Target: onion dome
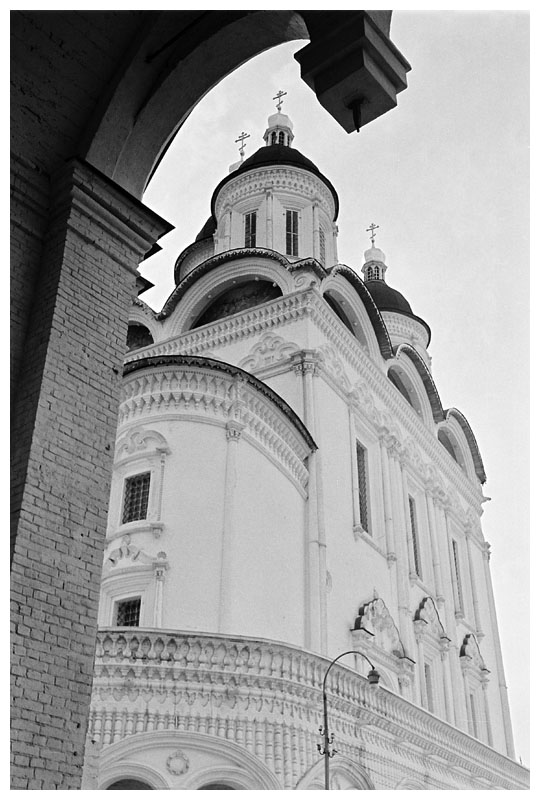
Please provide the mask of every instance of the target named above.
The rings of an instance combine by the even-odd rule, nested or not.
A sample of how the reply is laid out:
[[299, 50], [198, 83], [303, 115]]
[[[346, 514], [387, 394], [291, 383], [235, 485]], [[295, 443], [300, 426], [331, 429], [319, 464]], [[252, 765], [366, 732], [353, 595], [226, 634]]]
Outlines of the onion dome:
[[290, 166], [300, 168], [310, 172], [320, 179], [331, 191], [335, 206], [334, 220], [338, 217], [339, 203], [337, 193], [331, 182], [320, 172], [316, 165], [296, 149], [285, 145], [268, 145], [262, 147], [222, 180], [216, 188], [213, 194], [211, 203], [212, 213], [215, 214], [215, 202], [218, 194], [229, 181], [246, 172], [266, 166]]
[[[411, 306], [404, 295], [386, 283], [385, 276], [387, 268], [385, 253], [379, 248], [375, 247], [373, 233], [376, 226], [372, 226], [372, 245], [364, 254], [364, 263], [362, 270], [365, 285], [377, 307], [382, 314], [394, 346], [406, 342], [418, 348], [425, 359], [429, 363], [429, 357], [425, 349], [429, 343], [431, 333], [428, 325], [413, 313]], [[398, 313], [401, 317], [392, 317]], [[406, 323], [404, 318], [409, 319]]]
[[269, 116], [268, 121], [267, 128], [263, 137], [267, 146], [278, 145], [290, 146], [294, 137], [292, 123], [288, 116], [279, 112]]

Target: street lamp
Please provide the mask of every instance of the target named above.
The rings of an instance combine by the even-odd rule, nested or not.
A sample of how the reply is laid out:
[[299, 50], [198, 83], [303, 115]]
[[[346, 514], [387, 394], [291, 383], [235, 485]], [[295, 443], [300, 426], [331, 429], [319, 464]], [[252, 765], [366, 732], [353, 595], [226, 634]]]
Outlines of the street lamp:
[[362, 653], [356, 650], [343, 652], [334, 659], [327, 668], [323, 681], [323, 726], [320, 726], [319, 731], [323, 738], [324, 745], [318, 744], [319, 753], [324, 754], [325, 776], [325, 790], [329, 790], [330, 786], [329, 759], [335, 755], [337, 751], [330, 748], [334, 740], [334, 735], [329, 733], [326, 686], [326, 682], [330, 671], [336, 662], [344, 656], [350, 654], [362, 656], [369, 664], [371, 668], [367, 676], [370, 688], [376, 689], [379, 683], [380, 676], [369, 658]]

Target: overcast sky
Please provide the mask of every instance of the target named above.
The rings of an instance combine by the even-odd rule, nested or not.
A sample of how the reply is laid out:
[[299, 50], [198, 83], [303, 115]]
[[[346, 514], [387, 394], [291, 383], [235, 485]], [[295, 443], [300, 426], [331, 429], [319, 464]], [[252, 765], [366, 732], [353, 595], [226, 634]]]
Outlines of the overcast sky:
[[465, 414], [476, 436], [488, 478], [483, 492], [492, 500], [484, 505], [483, 534], [492, 546], [491, 564], [517, 753], [528, 765], [529, 549], [528, 465], [529, 461], [529, 307], [528, 16], [526, 12], [394, 12], [390, 37], [411, 65], [407, 89], [398, 96], [398, 107], [356, 133], [348, 134], [326, 113], [302, 79], [293, 56], [306, 42], [289, 43], [256, 57], [224, 80], [204, 98], [181, 129], [162, 162], [145, 195], [144, 201], [177, 227], [160, 242], [164, 251], [142, 264], [141, 273], [157, 285], [143, 299], [158, 310], [173, 288], [173, 264], [180, 251], [192, 241], [209, 216], [212, 191], [239, 156], [235, 140], [242, 131], [248, 132], [246, 159], [260, 147], [268, 116], [276, 111], [273, 97], [280, 88], [288, 93], [283, 108], [294, 124], [294, 146], [311, 159], [332, 182], [340, 199], [338, 260], [359, 271], [370, 240], [365, 230], [372, 221], [379, 225], [376, 244], [386, 252], [387, 282], [405, 295], [415, 313], [431, 325], [433, 374], [444, 408], [456, 407]]

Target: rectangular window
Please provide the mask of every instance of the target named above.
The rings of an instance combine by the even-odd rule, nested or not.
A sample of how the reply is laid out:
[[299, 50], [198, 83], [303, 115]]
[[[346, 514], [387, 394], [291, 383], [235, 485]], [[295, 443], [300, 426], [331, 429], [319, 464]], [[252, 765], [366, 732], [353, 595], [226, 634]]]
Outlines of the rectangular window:
[[412, 544], [414, 563], [414, 570], [417, 576], [421, 578], [421, 565], [418, 532], [416, 505], [413, 497], [409, 496], [409, 511], [411, 530]]
[[363, 530], [369, 533], [368, 506], [367, 477], [367, 455], [366, 450], [357, 440], [356, 447], [358, 481], [358, 493], [360, 520]]
[[427, 703], [427, 707], [430, 712], [434, 714], [434, 699], [433, 686], [431, 666], [429, 663], [425, 663], [424, 666], [425, 679], [425, 683]]
[[471, 721], [472, 733], [475, 738], [479, 739], [478, 722], [477, 713], [474, 694], [470, 693], [470, 705]]
[[133, 521], [146, 519], [147, 515], [150, 481], [150, 472], [148, 472], [128, 477], [125, 482], [123, 510], [122, 517], [122, 524]]
[[325, 235], [323, 229], [319, 227], [319, 261], [324, 267], [326, 262], [325, 241]]
[[140, 619], [141, 597], [131, 599], [118, 602], [116, 606], [116, 625], [119, 627], [138, 627]]
[[256, 224], [257, 216], [256, 212], [251, 212], [244, 215], [245, 227], [245, 248], [256, 248]]
[[463, 612], [464, 608], [463, 601], [463, 594], [461, 576], [459, 562], [458, 544], [456, 540], [452, 539], [452, 559], [453, 561], [452, 565], [457, 595], [455, 601], [457, 608], [456, 610]]
[[298, 256], [298, 212], [296, 211], [286, 210], [286, 255]]

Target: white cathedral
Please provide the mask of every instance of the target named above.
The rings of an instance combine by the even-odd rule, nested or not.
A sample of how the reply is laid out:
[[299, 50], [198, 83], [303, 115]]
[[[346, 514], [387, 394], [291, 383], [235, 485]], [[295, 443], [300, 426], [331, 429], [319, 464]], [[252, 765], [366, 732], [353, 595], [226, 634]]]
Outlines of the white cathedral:
[[[489, 567], [489, 547], [481, 532], [484, 468], [473, 432], [461, 411], [442, 406], [430, 369], [430, 327], [386, 281], [386, 255], [372, 243], [360, 272], [337, 261], [338, 196], [330, 181], [293, 145], [293, 125], [278, 103], [256, 154], [233, 165], [212, 194], [210, 220], [175, 262], [175, 288], [159, 314], [137, 298], [131, 312], [114, 467], [99, 616], [99, 630], [83, 789], [325, 789], [325, 760], [320, 752], [325, 678], [331, 748], [327, 758], [330, 789], [527, 789], [528, 772], [516, 763]], [[371, 667], [380, 676], [378, 685], [366, 677]]]

